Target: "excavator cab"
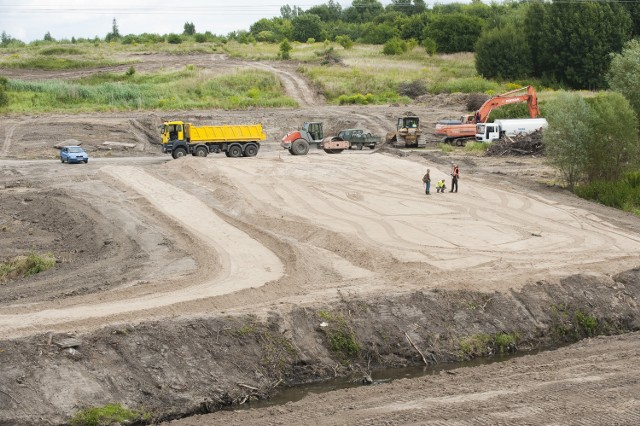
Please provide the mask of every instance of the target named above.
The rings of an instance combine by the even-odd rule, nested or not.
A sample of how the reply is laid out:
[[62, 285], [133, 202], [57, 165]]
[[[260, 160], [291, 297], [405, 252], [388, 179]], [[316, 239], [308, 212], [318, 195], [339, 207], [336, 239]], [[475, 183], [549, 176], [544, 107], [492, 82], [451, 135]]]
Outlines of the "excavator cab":
[[324, 138], [323, 131], [323, 122], [304, 122], [302, 131], [303, 130], [309, 133], [313, 141], [319, 141]]

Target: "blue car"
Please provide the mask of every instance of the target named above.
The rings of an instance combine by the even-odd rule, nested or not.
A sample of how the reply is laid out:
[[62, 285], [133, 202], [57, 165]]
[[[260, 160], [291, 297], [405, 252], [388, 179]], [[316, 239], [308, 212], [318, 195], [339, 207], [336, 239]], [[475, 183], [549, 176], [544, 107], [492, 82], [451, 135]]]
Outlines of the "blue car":
[[79, 146], [64, 146], [60, 152], [60, 159], [63, 164], [64, 162], [71, 163], [77, 163], [81, 162], [88, 163], [89, 158], [87, 153]]

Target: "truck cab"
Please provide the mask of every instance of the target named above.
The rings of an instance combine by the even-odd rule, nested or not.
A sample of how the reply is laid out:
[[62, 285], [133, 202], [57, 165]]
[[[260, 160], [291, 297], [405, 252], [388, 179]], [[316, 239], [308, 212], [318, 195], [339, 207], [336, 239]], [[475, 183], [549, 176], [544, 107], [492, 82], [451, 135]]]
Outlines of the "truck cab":
[[500, 137], [501, 130], [499, 125], [494, 123], [481, 123], [476, 125], [476, 141], [483, 142], [491, 142], [499, 139]]
[[172, 141], [185, 141], [185, 129], [184, 122], [180, 121], [173, 121], [171, 122], [165, 122], [161, 130], [161, 139], [162, 144], [166, 144]]

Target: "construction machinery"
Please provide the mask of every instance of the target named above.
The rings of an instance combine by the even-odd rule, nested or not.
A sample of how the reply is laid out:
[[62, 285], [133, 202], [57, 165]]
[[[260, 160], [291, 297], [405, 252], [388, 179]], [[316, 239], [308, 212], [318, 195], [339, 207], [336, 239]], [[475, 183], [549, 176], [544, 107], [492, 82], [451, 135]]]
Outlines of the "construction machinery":
[[476, 137], [476, 141], [488, 143], [498, 140], [505, 137], [512, 137], [518, 135], [526, 135], [548, 127], [548, 121], [544, 118], [531, 118], [529, 119], [512, 119], [496, 120], [492, 123], [481, 123], [477, 124]]
[[338, 133], [338, 137], [344, 140], [349, 141], [350, 144], [348, 149], [356, 149], [361, 150], [365, 147], [368, 147], [370, 149], [374, 149], [377, 144], [381, 142], [381, 137], [376, 135], [372, 135], [371, 133], [361, 129], [343, 129]]
[[396, 131], [388, 133], [385, 141], [395, 147], [414, 148], [425, 146], [424, 141], [421, 139], [422, 131], [420, 127], [420, 118], [412, 115], [408, 115], [398, 118], [397, 122]]
[[452, 121], [450, 120], [438, 122], [435, 128], [435, 135], [442, 138], [442, 142], [463, 146], [467, 140], [475, 140], [476, 134], [476, 124], [488, 122], [487, 121], [491, 112], [495, 109], [505, 105], [517, 103], [526, 102], [528, 106], [529, 112], [531, 118], [537, 118], [540, 114], [537, 99], [537, 95], [533, 86], [527, 86], [522, 88], [510, 91], [491, 98], [482, 105], [475, 114], [465, 115], [461, 116], [460, 121]]
[[306, 155], [309, 151], [310, 147], [314, 146], [318, 149], [322, 149], [329, 154], [341, 153], [345, 149], [350, 148], [350, 143], [337, 136], [324, 137], [323, 126], [323, 122], [304, 122], [302, 129], [290, 132], [282, 138], [281, 146], [289, 151], [293, 155]]
[[196, 156], [205, 157], [210, 153], [217, 153], [224, 152], [227, 157], [251, 157], [256, 156], [260, 147], [260, 142], [265, 140], [266, 136], [261, 124], [247, 125], [195, 126], [190, 123], [185, 123], [181, 121], [172, 121], [164, 123], [161, 129], [161, 140], [163, 153], [170, 153], [175, 160], [188, 154]]

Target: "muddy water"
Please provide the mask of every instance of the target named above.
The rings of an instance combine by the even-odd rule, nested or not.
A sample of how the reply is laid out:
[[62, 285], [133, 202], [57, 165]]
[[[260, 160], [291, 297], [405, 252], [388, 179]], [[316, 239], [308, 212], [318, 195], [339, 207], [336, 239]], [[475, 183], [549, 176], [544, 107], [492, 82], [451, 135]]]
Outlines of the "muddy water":
[[279, 393], [268, 400], [250, 401], [241, 406], [235, 406], [229, 411], [248, 409], [252, 409], [283, 405], [289, 402], [299, 401], [309, 394], [318, 394], [337, 390], [369, 385], [377, 385], [391, 382], [395, 380], [416, 378], [428, 375], [434, 375], [447, 373], [455, 374], [454, 370], [465, 367], [475, 367], [509, 360], [521, 356], [538, 354], [540, 350], [534, 351], [524, 351], [513, 354], [507, 354], [484, 358], [477, 358], [469, 361], [437, 364], [420, 367], [391, 368], [372, 372], [370, 377], [374, 383], [367, 383], [364, 375], [356, 375], [344, 378], [339, 378], [318, 383], [313, 383], [280, 389]]

